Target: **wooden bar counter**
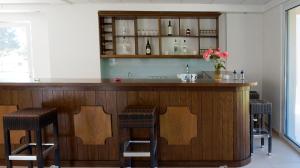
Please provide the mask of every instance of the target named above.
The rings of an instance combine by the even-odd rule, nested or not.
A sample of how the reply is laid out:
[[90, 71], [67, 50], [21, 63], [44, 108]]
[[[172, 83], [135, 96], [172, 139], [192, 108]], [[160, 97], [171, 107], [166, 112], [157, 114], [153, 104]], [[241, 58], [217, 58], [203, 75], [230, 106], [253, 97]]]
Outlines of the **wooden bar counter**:
[[[249, 91], [251, 86], [257, 84], [238, 81], [224, 81], [200, 80], [193, 83], [184, 83], [179, 80], [123, 80], [119, 82], [111, 80], [58, 80], [51, 79], [38, 82], [0, 82], [0, 115], [14, 111], [17, 105], [19, 108], [32, 107], [57, 107], [59, 112], [58, 116], [59, 124], [62, 166], [119, 166], [118, 125], [117, 115], [128, 105], [157, 105], [159, 112], [159, 166], [218, 166], [222, 165], [235, 166], [247, 165], [250, 161], [249, 116]], [[1, 148], [0, 153], [1, 165], [4, 165], [2, 126], [1, 122], [0, 138]], [[16, 144], [25, 136], [22, 132], [16, 132], [11, 135]], [[51, 130], [45, 130], [46, 141], [52, 141]], [[135, 131], [132, 136], [142, 137], [148, 132], [142, 131]], [[145, 160], [140, 159], [135, 162], [140, 165], [146, 164]]]

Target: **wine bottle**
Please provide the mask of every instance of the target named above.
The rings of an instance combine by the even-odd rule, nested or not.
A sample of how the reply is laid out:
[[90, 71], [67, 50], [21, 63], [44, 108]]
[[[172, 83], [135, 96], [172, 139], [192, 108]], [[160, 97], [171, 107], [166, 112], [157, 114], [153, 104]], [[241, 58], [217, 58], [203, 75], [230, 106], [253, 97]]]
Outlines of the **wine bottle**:
[[175, 38], [174, 45], [174, 54], [177, 54], [178, 52], [178, 44], [176, 39]]
[[146, 55], [151, 55], [151, 46], [149, 40], [147, 40], [146, 49]]
[[168, 30], [168, 36], [172, 36], [173, 32], [173, 28], [171, 24], [171, 21], [169, 19]]
[[186, 41], [185, 39], [182, 46], [182, 50], [183, 54], [187, 54], [187, 46]]

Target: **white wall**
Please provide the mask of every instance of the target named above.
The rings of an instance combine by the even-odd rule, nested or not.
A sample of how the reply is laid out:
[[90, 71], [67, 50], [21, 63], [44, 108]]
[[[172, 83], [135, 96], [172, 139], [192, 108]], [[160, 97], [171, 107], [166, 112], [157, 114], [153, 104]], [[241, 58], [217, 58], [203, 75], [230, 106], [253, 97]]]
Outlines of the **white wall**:
[[[36, 72], [42, 72], [45, 66], [42, 63], [48, 62], [48, 69], [45, 73], [35, 75], [39, 78], [47, 77], [60, 78], [100, 78], [100, 68], [98, 24], [97, 15], [98, 10], [107, 10], [109, 5], [93, 4], [77, 4], [75, 5], [55, 5], [43, 9], [41, 13], [34, 13], [31, 15], [37, 15], [44, 23], [40, 25], [33, 25], [33, 29], [35, 29], [46, 36], [48, 30], [47, 38], [39, 35], [41, 43], [34, 44], [34, 48], [44, 54], [38, 54], [38, 58], [48, 57], [48, 60], [40, 59], [35, 67]], [[246, 77], [250, 80], [255, 80], [259, 82], [259, 86], [255, 89], [261, 92], [262, 68], [262, 15], [250, 13], [246, 14], [242, 13], [228, 13], [225, 19], [222, 16], [220, 20], [227, 20], [228, 25], [220, 24], [222, 27], [227, 29], [227, 49], [231, 54], [228, 63], [228, 68], [231, 70], [235, 69], [240, 71], [242, 68], [246, 73]], [[132, 7], [124, 5], [123, 10]], [[110, 5], [115, 9], [117, 5]], [[228, 6], [225, 10], [229, 10]], [[199, 7], [199, 11], [203, 10]], [[225, 48], [226, 45], [221, 46]], [[224, 39], [219, 39], [223, 41]]]
[[[49, 29], [51, 64], [51, 73], [54, 78], [95, 78], [100, 77], [99, 51], [97, 11], [103, 8], [101, 5], [96, 6], [85, 4], [73, 5], [58, 6], [51, 8], [47, 11], [49, 22]], [[262, 14], [253, 14], [235, 13], [233, 14], [228, 14], [226, 18], [228, 22], [227, 27], [227, 49], [232, 55], [228, 63], [228, 68], [231, 70], [235, 69], [239, 70], [244, 69], [248, 79], [259, 81], [259, 86], [255, 89], [261, 92], [261, 84], [262, 76], [261, 72], [262, 66]], [[224, 24], [219, 24], [222, 26], [225, 28]], [[221, 20], [225, 20], [222, 16]]]
[[1, 14], [0, 17], [0, 21], [17, 22], [29, 21], [31, 23], [32, 41], [32, 58], [34, 70], [34, 77], [41, 78], [49, 78], [51, 77], [51, 73], [49, 49], [48, 28], [48, 23], [46, 17], [43, 13], [37, 12], [36, 13], [18, 14]]
[[273, 104], [273, 112], [272, 121], [273, 127], [276, 131], [281, 132], [281, 127], [282, 121], [281, 123], [282, 97], [283, 99], [282, 90], [283, 80], [282, 73], [283, 69], [282, 42], [282, 9], [281, 5], [271, 9], [265, 12], [263, 17], [264, 25], [264, 34], [263, 38], [264, 40], [263, 44], [264, 48], [263, 53], [263, 70], [262, 68], [263, 80], [262, 88], [263, 92], [263, 98], [272, 102]]
[[51, 8], [47, 11], [47, 15], [49, 26], [50, 51], [51, 69], [52, 78], [100, 78], [100, 56], [98, 26], [98, 17], [97, 10], [94, 9], [92, 5], [65, 5], [63, 6], [56, 6]]
[[263, 39], [263, 22], [262, 18], [263, 18], [262, 14], [248, 13], [249, 14], [239, 13], [228, 13], [227, 16], [227, 48], [231, 55], [228, 61], [228, 66], [227, 64], [229, 70], [236, 70], [239, 72], [244, 69], [246, 79], [250, 81], [258, 81], [258, 86], [253, 88], [253, 90], [258, 90], [261, 94], [262, 88], [262, 69], [263, 63], [262, 65]]

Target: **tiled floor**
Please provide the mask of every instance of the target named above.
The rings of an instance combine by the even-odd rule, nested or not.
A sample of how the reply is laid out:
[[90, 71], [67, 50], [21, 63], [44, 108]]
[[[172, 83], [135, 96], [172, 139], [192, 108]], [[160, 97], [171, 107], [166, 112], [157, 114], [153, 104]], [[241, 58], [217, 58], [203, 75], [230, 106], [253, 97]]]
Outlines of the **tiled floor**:
[[263, 148], [260, 148], [260, 140], [256, 138], [254, 153], [251, 163], [249, 165], [242, 167], [245, 168], [300, 168], [300, 154], [293, 149], [285, 142], [281, 139], [277, 137], [273, 137], [273, 151], [271, 156], [266, 155], [267, 153], [267, 147]]
[[[272, 156], [269, 157], [267, 154], [267, 148], [260, 148], [259, 145], [260, 140], [256, 139], [254, 153], [251, 163], [249, 165], [242, 167], [245, 168], [300, 168], [300, 154], [298, 153], [294, 150], [282, 140], [278, 137], [274, 137], [273, 140], [273, 151]], [[5, 168], [3, 167], [0, 166], [0, 168]]]

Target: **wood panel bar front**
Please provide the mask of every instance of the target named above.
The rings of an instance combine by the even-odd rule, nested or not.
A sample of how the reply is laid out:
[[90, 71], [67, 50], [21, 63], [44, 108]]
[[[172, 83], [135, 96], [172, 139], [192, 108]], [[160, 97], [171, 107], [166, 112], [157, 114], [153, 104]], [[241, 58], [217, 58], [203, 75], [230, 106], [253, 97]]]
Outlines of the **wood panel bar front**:
[[[51, 82], [43, 83], [0, 83], [0, 106], [17, 105], [20, 109], [28, 107], [56, 107], [59, 111], [58, 115], [62, 163], [65, 166], [119, 166], [118, 115], [128, 105], [157, 105], [160, 116], [161, 133], [159, 137], [159, 166], [218, 166], [222, 165], [235, 166], [242, 166], [250, 162], [249, 119], [249, 90], [252, 83], [224, 82], [211, 82], [182, 83], [178, 81], [144, 81], [124, 81], [120, 83], [108, 81], [85, 83], [80, 82], [76, 83]], [[102, 126], [104, 127], [95, 129], [92, 132], [110, 129], [106, 134], [102, 134], [105, 141], [96, 142], [88, 138], [93, 136], [80, 137], [85, 135], [77, 136], [74, 123], [81, 125], [86, 129]], [[82, 108], [99, 109], [97, 117], [106, 117], [101, 119], [105, 124], [100, 124], [96, 122], [87, 123], [87, 119], [75, 119], [80, 112], [87, 112], [92, 110], [81, 110]], [[51, 131], [45, 130], [46, 141], [52, 141]], [[133, 136], [143, 137], [145, 132], [134, 131]], [[144, 160], [136, 160], [136, 165], [144, 165], [149, 164]], [[0, 155], [1, 165], [4, 165], [4, 156]], [[111, 127], [105, 128], [106, 124], [111, 122]], [[0, 150], [3, 151], [3, 144], [0, 144]], [[190, 119], [183, 119], [179, 117], [185, 117]], [[83, 117], [88, 115], [78, 115]], [[85, 142], [94, 142], [89, 144]]]

